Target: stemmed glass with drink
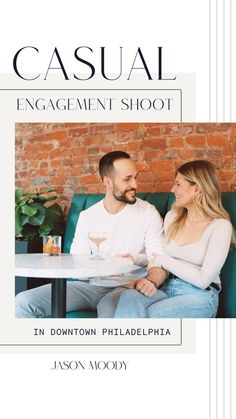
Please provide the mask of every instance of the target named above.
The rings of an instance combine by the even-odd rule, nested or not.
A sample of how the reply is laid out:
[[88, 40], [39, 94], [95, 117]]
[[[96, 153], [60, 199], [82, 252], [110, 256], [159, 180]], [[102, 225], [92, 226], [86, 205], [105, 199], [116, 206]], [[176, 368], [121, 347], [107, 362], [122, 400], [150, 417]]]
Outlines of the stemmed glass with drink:
[[107, 238], [107, 233], [105, 232], [89, 232], [88, 235], [88, 239], [95, 244], [95, 245], [97, 249], [97, 253], [90, 258], [96, 260], [101, 260], [103, 259], [100, 254], [100, 247], [101, 243], [105, 241]]

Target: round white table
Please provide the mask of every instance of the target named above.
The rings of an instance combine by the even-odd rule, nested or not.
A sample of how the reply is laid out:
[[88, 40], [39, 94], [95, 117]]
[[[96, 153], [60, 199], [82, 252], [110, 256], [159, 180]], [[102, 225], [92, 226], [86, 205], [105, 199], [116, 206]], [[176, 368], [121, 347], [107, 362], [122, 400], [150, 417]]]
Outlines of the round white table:
[[137, 268], [130, 259], [126, 259], [117, 257], [109, 257], [103, 260], [94, 260], [86, 255], [63, 254], [56, 256], [49, 256], [41, 253], [39, 254], [19, 254], [15, 255], [15, 275], [21, 277], [50, 278], [52, 283], [52, 318], [62, 318], [66, 317], [66, 282], [68, 278], [83, 280], [87, 281], [91, 278], [125, 274], [130, 272]]

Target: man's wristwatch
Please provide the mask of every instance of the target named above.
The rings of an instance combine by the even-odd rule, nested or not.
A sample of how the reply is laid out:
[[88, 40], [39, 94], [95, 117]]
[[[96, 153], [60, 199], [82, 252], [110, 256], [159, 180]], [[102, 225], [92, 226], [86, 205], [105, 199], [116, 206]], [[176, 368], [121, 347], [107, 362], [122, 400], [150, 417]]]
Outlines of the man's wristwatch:
[[158, 289], [158, 287], [156, 283], [157, 282], [152, 281], [151, 279], [147, 277], [148, 280], [153, 284], [155, 284], [153, 285], [157, 288], [155, 289]]

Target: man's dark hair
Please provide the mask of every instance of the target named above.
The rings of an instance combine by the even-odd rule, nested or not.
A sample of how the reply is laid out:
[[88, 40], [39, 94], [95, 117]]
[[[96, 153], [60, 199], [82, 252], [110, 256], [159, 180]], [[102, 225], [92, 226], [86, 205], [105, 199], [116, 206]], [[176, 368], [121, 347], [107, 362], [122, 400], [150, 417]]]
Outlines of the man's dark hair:
[[99, 172], [102, 179], [105, 177], [103, 176], [110, 176], [113, 170], [113, 164], [116, 160], [123, 159], [129, 159], [131, 158], [129, 154], [123, 151], [113, 151], [106, 154], [100, 159], [99, 166]]

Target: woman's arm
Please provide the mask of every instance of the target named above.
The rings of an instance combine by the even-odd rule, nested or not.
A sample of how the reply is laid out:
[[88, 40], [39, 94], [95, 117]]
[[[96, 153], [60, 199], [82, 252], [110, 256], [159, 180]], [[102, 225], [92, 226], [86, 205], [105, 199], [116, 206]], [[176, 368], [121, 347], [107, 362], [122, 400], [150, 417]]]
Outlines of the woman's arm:
[[232, 225], [226, 220], [220, 220], [216, 226], [206, 246], [205, 256], [201, 266], [191, 264], [182, 260], [171, 257], [166, 254], [157, 256], [156, 261], [157, 265], [171, 272], [176, 276], [200, 288], [204, 289], [208, 287], [210, 283], [215, 281], [226, 259], [229, 250], [232, 232]]

